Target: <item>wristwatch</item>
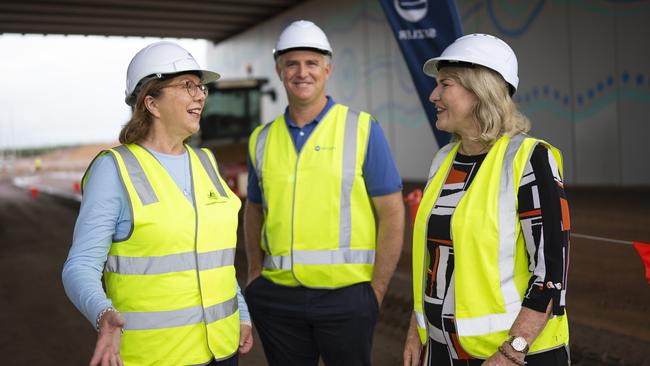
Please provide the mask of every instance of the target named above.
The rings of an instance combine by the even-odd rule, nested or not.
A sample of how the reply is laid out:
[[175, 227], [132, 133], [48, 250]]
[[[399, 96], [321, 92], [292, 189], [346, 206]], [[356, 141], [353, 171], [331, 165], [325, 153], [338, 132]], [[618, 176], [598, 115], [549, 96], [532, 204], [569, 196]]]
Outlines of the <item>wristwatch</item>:
[[525, 354], [528, 350], [529, 346], [527, 342], [524, 337], [518, 336], [512, 336], [512, 335], [508, 337], [507, 341], [516, 352], [523, 353]]

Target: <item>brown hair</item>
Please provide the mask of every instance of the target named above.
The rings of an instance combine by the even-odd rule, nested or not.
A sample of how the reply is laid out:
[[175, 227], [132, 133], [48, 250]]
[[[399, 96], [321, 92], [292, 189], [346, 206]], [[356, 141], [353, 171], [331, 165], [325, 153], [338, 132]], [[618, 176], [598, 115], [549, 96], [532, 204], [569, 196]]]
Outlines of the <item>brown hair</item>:
[[124, 125], [119, 135], [119, 142], [123, 144], [136, 143], [141, 142], [146, 138], [150, 131], [153, 121], [153, 117], [145, 105], [144, 101], [147, 95], [156, 98], [161, 94], [162, 90], [169, 82], [170, 80], [155, 78], [147, 80], [143, 80], [141, 85], [137, 87], [134, 92], [136, 99], [133, 109], [133, 113], [130, 120]]
[[[477, 102], [473, 110], [473, 120], [477, 125], [480, 135], [476, 140], [485, 144], [490, 145], [503, 135], [513, 136], [518, 133], [524, 133], [530, 131], [530, 122], [517, 108], [509, 93], [508, 85], [498, 72], [478, 65], [472, 67], [442, 67], [439, 72], [440, 76], [449, 77], [477, 96]], [[457, 141], [459, 136], [454, 136]]]

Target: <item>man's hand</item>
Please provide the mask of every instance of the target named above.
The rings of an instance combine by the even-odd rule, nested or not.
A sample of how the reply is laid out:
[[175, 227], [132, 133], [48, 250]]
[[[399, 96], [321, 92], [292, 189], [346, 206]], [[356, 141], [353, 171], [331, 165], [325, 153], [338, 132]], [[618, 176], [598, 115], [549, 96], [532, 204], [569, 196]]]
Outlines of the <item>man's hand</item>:
[[240, 354], [246, 354], [252, 349], [253, 345], [252, 325], [244, 324], [240, 324], [240, 329], [239, 353]]
[[90, 366], [122, 366], [123, 364], [120, 355], [120, 351], [121, 331], [125, 324], [124, 320], [116, 311], [106, 311], [99, 321], [99, 332], [94, 352], [90, 362]]
[[371, 283], [371, 286], [373, 290], [377, 300], [379, 306], [380, 308], [382, 303], [385, 295], [385, 289], [380, 289]]
[[247, 287], [256, 279], [261, 276], [261, 271], [249, 271], [247, 275], [246, 286]]

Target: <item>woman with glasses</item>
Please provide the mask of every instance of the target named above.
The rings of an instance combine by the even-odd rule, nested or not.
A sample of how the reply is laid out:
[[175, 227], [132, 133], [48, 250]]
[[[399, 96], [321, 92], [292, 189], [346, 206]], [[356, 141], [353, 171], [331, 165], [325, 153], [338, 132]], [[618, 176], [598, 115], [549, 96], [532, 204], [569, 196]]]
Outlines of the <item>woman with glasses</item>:
[[252, 347], [251, 325], [247, 308], [235, 278], [234, 262], [240, 201], [219, 175], [214, 156], [207, 149], [195, 149], [186, 144], [192, 134], [199, 130], [199, 121], [207, 94], [206, 84], [220, 78], [216, 72], [203, 70], [186, 50], [171, 42], [157, 42], [142, 49], [132, 59], [127, 71], [126, 103], [133, 108], [132, 118], [123, 128], [119, 137], [121, 145], [100, 153], [90, 165], [82, 181], [83, 197], [69, 255], [63, 270], [63, 282], [68, 297], [96, 328], [99, 333], [90, 365], [237, 365], [238, 353], [247, 353]]

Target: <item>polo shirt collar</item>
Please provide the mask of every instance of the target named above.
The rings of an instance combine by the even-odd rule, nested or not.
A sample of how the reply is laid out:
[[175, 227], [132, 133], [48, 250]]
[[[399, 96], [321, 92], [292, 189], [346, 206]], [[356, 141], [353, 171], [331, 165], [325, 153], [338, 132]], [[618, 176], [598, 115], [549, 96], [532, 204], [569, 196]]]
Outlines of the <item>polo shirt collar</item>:
[[[325, 106], [317, 116], [310, 122], [304, 126], [311, 124], [317, 125], [327, 113], [336, 103], [330, 96], [327, 96], [327, 102]], [[287, 106], [284, 113], [284, 117], [288, 127], [300, 128], [291, 118], [288, 112], [288, 106]]]

